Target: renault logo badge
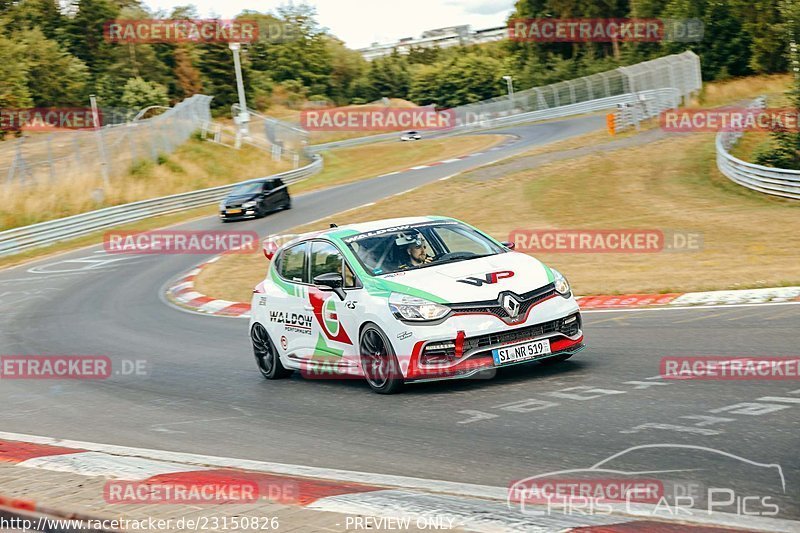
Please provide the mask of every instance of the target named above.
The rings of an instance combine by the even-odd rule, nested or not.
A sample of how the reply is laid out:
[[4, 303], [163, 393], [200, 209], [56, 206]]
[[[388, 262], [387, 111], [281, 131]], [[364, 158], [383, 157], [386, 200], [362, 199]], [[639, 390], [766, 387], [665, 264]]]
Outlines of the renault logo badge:
[[519, 301], [512, 294], [507, 294], [502, 297], [501, 304], [503, 308], [508, 314], [512, 318], [516, 318], [519, 314], [521, 305]]

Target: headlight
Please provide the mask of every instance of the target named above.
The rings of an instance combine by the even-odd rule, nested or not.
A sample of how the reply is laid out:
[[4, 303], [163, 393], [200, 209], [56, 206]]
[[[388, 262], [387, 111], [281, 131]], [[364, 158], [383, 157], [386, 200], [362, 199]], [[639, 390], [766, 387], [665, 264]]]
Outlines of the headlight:
[[570, 286], [567, 280], [561, 273], [554, 269], [551, 269], [554, 275], [554, 282], [555, 290], [561, 295], [565, 297], [570, 296], [571, 290]]
[[257, 202], [255, 201], [249, 201], [242, 204], [242, 207], [246, 209], [255, 207], [257, 204]]
[[397, 318], [412, 321], [427, 321], [440, 319], [448, 314], [450, 310], [448, 307], [420, 298], [398, 293], [391, 293], [389, 300], [389, 306], [391, 311]]

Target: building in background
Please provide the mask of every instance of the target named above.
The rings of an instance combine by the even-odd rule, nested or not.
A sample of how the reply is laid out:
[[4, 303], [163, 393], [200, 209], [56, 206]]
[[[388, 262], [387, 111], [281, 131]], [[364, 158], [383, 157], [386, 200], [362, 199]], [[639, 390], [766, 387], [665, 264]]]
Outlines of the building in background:
[[366, 60], [370, 60], [392, 54], [395, 50], [402, 55], [408, 54], [412, 47], [417, 48], [428, 48], [433, 47], [446, 48], [461, 45], [480, 44], [504, 39], [507, 35], [507, 26], [501, 26], [472, 31], [469, 25], [460, 25], [424, 31], [420, 38], [406, 37], [390, 43], [374, 43], [370, 46], [358, 50]]

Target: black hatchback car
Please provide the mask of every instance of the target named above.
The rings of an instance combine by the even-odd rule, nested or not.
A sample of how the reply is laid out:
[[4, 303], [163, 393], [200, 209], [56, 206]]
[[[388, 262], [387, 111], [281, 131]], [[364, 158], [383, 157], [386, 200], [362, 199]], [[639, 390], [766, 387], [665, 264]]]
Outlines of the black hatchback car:
[[219, 205], [220, 219], [224, 222], [230, 220], [235, 220], [247, 218], [259, 218], [271, 212], [291, 208], [291, 199], [287, 187], [280, 178], [268, 178], [264, 179], [247, 181], [235, 187]]

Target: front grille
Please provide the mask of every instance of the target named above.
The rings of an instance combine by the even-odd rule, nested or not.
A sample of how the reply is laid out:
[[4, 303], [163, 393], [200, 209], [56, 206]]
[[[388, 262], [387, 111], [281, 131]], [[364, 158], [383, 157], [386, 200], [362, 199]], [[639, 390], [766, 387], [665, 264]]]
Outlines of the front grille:
[[[492, 314], [500, 318], [505, 319], [510, 318], [508, 312], [500, 305], [499, 299], [490, 300], [452, 304], [449, 307], [456, 313], [485, 313]], [[547, 285], [519, 295], [520, 309], [518, 313], [518, 317], [524, 317], [532, 306], [540, 302], [557, 294], [553, 283]]]
[[[576, 313], [567, 317], [534, 325], [512, 329], [500, 332], [464, 338], [463, 353], [495, 345], [514, 343], [553, 333], [559, 333], [570, 337], [574, 336], [580, 331], [581, 325], [580, 313]], [[422, 354], [423, 364], [444, 363], [455, 357], [455, 347], [442, 347], [430, 350], [431, 346], [446, 344], [446, 342], [434, 342], [425, 347]], [[571, 320], [574, 316], [576, 320]]]

